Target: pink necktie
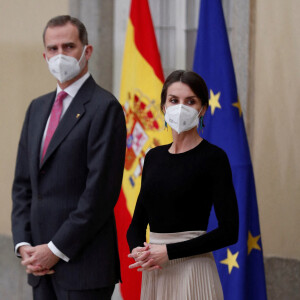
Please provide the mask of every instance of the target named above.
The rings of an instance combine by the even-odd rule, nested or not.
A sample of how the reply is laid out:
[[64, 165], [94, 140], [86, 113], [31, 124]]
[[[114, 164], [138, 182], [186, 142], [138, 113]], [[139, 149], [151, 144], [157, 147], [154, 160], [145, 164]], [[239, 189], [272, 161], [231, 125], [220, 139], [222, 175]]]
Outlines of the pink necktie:
[[51, 113], [48, 127], [43, 147], [41, 162], [42, 162], [50, 142], [53, 135], [58, 125], [62, 112], [63, 105], [62, 104], [63, 100], [65, 99], [68, 94], [64, 91], [61, 91], [57, 96], [57, 97], [53, 105]]

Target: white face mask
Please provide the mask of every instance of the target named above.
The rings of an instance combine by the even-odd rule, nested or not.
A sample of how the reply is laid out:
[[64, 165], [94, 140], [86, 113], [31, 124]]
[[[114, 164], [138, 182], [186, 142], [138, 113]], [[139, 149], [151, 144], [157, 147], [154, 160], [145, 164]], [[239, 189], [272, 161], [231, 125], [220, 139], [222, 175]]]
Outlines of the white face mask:
[[196, 109], [190, 107], [183, 104], [178, 104], [168, 107], [166, 110], [165, 116], [165, 120], [169, 126], [173, 129], [179, 134], [182, 132], [187, 131], [197, 126], [198, 126], [199, 120], [199, 116], [201, 112], [203, 107], [201, 109], [199, 113]]
[[85, 51], [86, 47], [85, 45], [81, 56], [79, 61], [75, 58], [74, 57], [61, 54], [59, 54], [53, 57], [48, 60], [46, 56], [46, 58], [48, 65], [48, 67], [52, 75], [58, 80], [62, 83], [72, 79], [78, 75], [82, 70], [85, 66], [86, 64]]

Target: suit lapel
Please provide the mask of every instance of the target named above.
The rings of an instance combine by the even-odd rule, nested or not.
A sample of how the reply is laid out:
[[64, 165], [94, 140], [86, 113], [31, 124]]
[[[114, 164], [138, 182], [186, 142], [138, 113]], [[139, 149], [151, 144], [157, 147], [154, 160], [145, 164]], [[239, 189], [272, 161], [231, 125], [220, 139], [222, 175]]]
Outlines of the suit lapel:
[[40, 161], [40, 157], [41, 143], [46, 124], [51, 111], [52, 106], [55, 99], [56, 91], [51, 93], [45, 97], [44, 101], [41, 102], [37, 108], [37, 113], [35, 114], [34, 125], [31, 127], [37, 132], [31, 133], [32, 139], [32, 146], [33, 144], [32, 150], [33, 152], [31, 156], [32, 157], [34, 158], [34, 170], [38, 170], [39, 169]]
[[95, 83], [91, 76], [90, 76], [80, 89], [62, 118], [50, 142], [46, 153], [41, 166], [42, 167], [43, 165], [62, 142], [69, 133], [74, 127], [78, 121], [82, 118], [85, 112], [85, 103], [89, 101], [92, 95], [93, 90], [95, 86]]

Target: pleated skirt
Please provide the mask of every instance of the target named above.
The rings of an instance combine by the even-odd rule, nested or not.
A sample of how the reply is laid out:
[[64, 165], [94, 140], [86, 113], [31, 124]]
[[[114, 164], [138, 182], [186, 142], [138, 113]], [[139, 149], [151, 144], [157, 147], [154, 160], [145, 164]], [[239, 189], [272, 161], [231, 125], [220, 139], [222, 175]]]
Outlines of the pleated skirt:
[[[223, 300], [223, 293], [216, 265], [212, 253], [204, 254], [188, 257], [171, 260], [162, 266], [162, 269], [148, 272], [143, 270], [142, 277], [141, 300]], [[197, 237], [205, 233], [202, 231], [187, 231], [189, 232], [169, 233], [156, 233], [150, 232], [150, 243], [155, 244], [164, 244], [180, 242]]]

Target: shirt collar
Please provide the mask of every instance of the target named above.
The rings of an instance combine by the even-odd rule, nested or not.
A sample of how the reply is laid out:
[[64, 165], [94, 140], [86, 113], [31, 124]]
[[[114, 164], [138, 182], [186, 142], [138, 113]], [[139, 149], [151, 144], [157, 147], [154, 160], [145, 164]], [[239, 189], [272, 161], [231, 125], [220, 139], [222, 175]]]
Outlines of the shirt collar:
[[[65, 92], [73, 98], [74, 98], [79, 90], [83, 84], [88, 78], [90, 75], [90, 73], [88, 72], [85, 74], [80, 78], [65, 89], [64, 90]], [[58, 84], [57, 85], [57, 94], [62, 91], [62, 90]]]

